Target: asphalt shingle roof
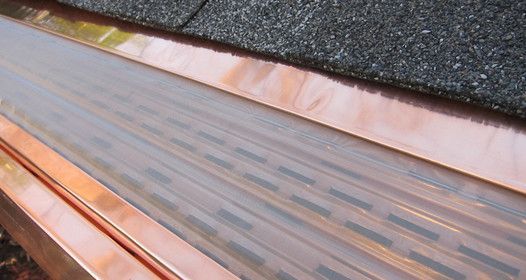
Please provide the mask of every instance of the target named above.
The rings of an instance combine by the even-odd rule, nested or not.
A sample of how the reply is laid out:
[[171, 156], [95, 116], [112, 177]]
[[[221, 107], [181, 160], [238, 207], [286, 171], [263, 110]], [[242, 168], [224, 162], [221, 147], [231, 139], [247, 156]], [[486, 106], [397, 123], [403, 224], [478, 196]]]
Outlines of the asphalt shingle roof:
[[217, 41], [300, 64], [355, 77], [378, 81], [475, 104], [524, 118], [526, 113], [526, 2], [509, 0], [496, 1], [439, 1], [427, 0], [415, 1], [399, 0], [379, 1], [357, 0], [349, 1], [223, 0], [176, 1], [164, 0], [136, 1], [58, 0], [65, 3], [96, 12], [164, 29]]

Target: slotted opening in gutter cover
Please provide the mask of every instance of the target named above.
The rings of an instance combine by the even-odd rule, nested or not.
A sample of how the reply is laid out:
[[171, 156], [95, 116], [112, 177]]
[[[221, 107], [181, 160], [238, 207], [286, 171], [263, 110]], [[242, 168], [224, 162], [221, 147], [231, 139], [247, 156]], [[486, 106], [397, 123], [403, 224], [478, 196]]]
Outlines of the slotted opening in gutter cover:
[[3, 41], [0, 60], [1, 113], [77, 165], [117, 194], [221, 265], [243, 279], [327, 279], [448, 277], [453, 279], [524, 277], [526, 262], [526, 203], [522, 195], [390, 150], [352, 136], [194, 82], [1, 19]]

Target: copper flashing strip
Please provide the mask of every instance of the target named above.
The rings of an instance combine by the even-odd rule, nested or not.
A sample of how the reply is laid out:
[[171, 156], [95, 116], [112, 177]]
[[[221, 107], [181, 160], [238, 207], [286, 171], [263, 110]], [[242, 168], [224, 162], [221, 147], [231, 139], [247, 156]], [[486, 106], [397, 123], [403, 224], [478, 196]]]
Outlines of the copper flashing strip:
[[[105, 187], [51, 149], [5, 118], [0, 115], [0, 136], [2, 148], [12, 151], [13, 156], [24, 162], [31, 170], [46, 180], [56, 191], [93, 220], [123, 246], [144, 261], [165, 279], [208, 279], [213, 274], [215, 279], [235, 279], [235, 277], [204, 255], [177, 237], [114, 194]], [[82, 247], [75, 247], [71, 254], [83, 255], [86, 249]], [[76, 235], [66, 232], [60, 232], [56, 238], [71, 238]], [[83, 233], [82, 229], [73, 226], [78, 234]], [[58, 224], [51, 224], [49, 228], [58, 227]], [[110, 264], [114, 260], [110, 259], [104, 265]], [[95, 249], [99, 245], [90, 243]], [[59, 227], [67, 231], [67, 227]], [[64, 209], [61, 213], [69, 212]], [[101, 253], [105, 252], [101, 246]], [[130, 268], [130, 272], [136, 271]]]
[[[526, 127], [524, 122], [499, 114], [438, 98], [417, 95], [407, 91], [355, 80], [331, 77], [307, 70], [226, 51], [219, 51], [179, 36], [153, 35], [146, 27], [129, 33], [125, 27], [105, 26], [104, 19], [97, 17], [97, 23], [92, 22], [84, 16], [77, 16], [74, 9], [62, 7], [48, 2], [44, 7], [35, 8], [17, 5], [10, 9], [4, 9], [3, 14], [32, 26], [179, 75], [225, 90], [229, 92], [314, 121], [383, 145], [523, 193], [526, 193], [526, 172], [526, 153], [516, 152], [526, 150]], [[89, 27], [104, 28], [108, 31], [96, 34], [84, 31]]]
[[[158, 277], [126, 251], [87, 220], [19, 164], [12, 159], [4, 151], [0, 150], [0, 221], [43, 267], [55, 279], [157, 279]], [[0, 130], [4, 131], [3, 121]]]

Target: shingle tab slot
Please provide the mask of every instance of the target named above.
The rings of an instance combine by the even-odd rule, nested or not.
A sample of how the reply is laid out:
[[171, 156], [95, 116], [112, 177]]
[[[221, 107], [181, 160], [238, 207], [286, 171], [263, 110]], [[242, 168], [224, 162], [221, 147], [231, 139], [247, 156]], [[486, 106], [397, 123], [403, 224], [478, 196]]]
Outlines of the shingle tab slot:
[[206, 153], [205, 158], [208, 160], [226, 169], [230, 169], [229, 170], [233, 168], [233, 166], [232, 164], [228, 162], [218, 158], [212, 155]]
[[141, 123], [141, 127], [147, 130], [151, 133], [156, 135], [159, 136], [163, 135], [163, 133], [162, 131], [147, 124], [143, 123], [142, 125]]
[[181, 128], [185, 129], [189, 129], [190, 127], [191, 126], [187, 124], [173, 118], [168, 118], [165, 120], [169, 123]]
[[420, 226], [392, 214], [389, 214], [388, 219], [390, 221], [410, 231], [414, 232], [430, 239], [433, 240], [437, 241], [439, 238], [439, 234], [436, 233], [426, 229]]
[[189, 151], [193, 152], [197, 149], [194, 146], [186, 142], [175, 138], [172, 138], [171, 137], [170, 142], [179, 146]]
[[325, 217], [329, 217], [331, 215], [331, 211], [328, 210], [312, 202], [300, 197], [293, 195], [290, 199], [295, 202], [306, 208], [307, 208]]
[[510, 236], [506, 239], [516, 244], [526, 247], [526, 240], [524, 239], [519, 238], [514, 236]]
[[264, 258], [261, 257], [250, 250], [239, 244], [231, 240], [228, 244], [229, 247], [234, 250], [238, 253], [244, 256], [251, 261], [257, 265], [263, 265], [265, 262]]
[[177, 210], [178, 207], [171, 201], [167, 199], [156, 193], [153, 193], [151, 196], [157, 201], [164, 205], [167, 208], [173, 210]]
[[390, 247], [392, 245], [393, 241], [378, 233], [372, 230], [366, 228], [358, 224], [354, 223], [350, 221], [347, 221], [345, 225], [348, 228], [363, 236], [376, 242], [386, 247]]
[[512, 275], [517, 276], [519, 275], [520, 270], [502, 262], [495, 259], [489, 256], [474, 250], [463, 245], [458, 246], [458, 251], [465, 255], [477, 260], [487, 265]]
[[411, 251], [409, 257], [410, 258], [422, 264], [423, 265], [428, 267], [439, 273], [444, 275], [455, 280], [461, 280], [466, 279], [465, 275], [451, 268], [429, 258], [414, 251]]
[[104, 149], [108, 149], [112, 147], [111, 143], [101, 138], [95, 136], [91, 139], [93, 143], [94, 143], [100, 147]]
[[228, 211], [224, 209], [220, 209], [218, 212], [218, 215], [222, 217], [226, 220], [237, 226], [246, 230], [248, 230], [252, 229], [253, 226], [249, 223], [241, 218]]
[[262, 163], [266, 163], [267, 159], [266, 159], [251, 152], [239, 147], [238, 146], [235, 150], [235, 152], [244, 156], [257, 162]]
[[131, 185], [136, 188], [143, 188], [143, 185], [137, 180], [129, 175], [125, 173], [122, 173], [121, 176], [121, 178], [125, 180], [125, 181]]
[[198, 134], [199, 136], [203, 138], [219, 145], [224, 145], [225, 143], [225, 141], [221, 139], [203, 131], [199, 131]]
[[308, 185], [313, 185], [316, 181], [301, 174], [285, 167], [284, 166], [280, 166], [278, 169], [279, 172], [302, 182]]
[[298, 279], [294, 277], [288, 273], [282, 270], [281, 270], [276, 274], [276, 278], [280, 280], [296, 280]]
[[190, 215], [185, 219], [201, 230], [207, 234], [213, 236], [217, 235], [217, 230], [203, 221], [196, 217], [192, 215]]
[[268, 203], [265, 203], [265, 207], [266, 207], [274, 213], [288, 221], [294, 223], [298, 225], [302, 225], [304, 223], [300, 219], [285, 211]]
[[105, 160], [99, 157], [95, 157], [94, 160], [96, 163], [97, 164], [101, 166], [105, 169], [113, 169], [113, 168], [112, 164], [111, 164]]
[[329, 191], [329, 195], [330, 194], [347, 202], [355, 206], [369, 211], [374, 207], [370, 204], [347, 194], [339, 191], [333, 188], [332, 187]]
[[167, 184], [171, 183], [171, 179], [158, 171], [152, 168], [148, 168], [145, 172], [150, 176], [162, 183]]
[[351, 279], [347, 277], [342, 274], [331, 269], [323, 265], [319, 265], [316, 270], [317, 274], [318, 273], [327, 279], [332, 280], [349, 280]]
[[249, 173], [245, 173], [243, 177], [248, 180], [262, 187], [272, 191], [277, 191], [279, 188], [270, 182], [254, 175]]

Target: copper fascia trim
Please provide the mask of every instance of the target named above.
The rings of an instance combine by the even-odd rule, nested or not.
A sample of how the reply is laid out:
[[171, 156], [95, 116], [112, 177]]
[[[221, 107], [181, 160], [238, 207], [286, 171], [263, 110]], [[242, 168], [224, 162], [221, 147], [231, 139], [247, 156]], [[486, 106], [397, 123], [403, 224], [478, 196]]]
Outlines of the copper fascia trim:
[[0, 220], [13, 235], [49, 273], [54, 279], [115, 279], [119, 278], [134, 279], [157, 279], [157, 275], [153, 273], [118, 244], [94, 226], [80, 214], [20, 165], [11, 158], [4, 151], [0, 150], [0, 206]]
[[47, 146], [4, 117], [0, 115], [0, 145], [27, 168], [45, 180], [54, 190], [91, 219], [93, 223], [109, 234], [116, 241], [127, 250], [132, 252], [137, 258], [164, 278], [169, 279], [236, 279], [232, 274], [184, 241], [170, 232], [119, 197]]
[[[14, 202], [5, 194], [3, 190], [6, 186], [4, 185], [0, 191], [0, 223], [11, 235], [48, 274], [54, 279], [92, 279], [93, 277], [76, 261], [43, 229], [19, 205]], [[58, 267], [56, 263], [62, 264]]]
[[[515, 152], [526, 150], [526, 126], [523, 121], [475, 107], [408, 91], [357, 80], [338, 77], [330, 77], [325, 74], [234, 52], [213, 49], [208, 45], [175, 35], [168, 35], [145, 28], [133, 26], [134, 31], [128, 32], [116, 21], [81, 12], [49, 2], [38, 8], [28, 7], [36, 5], [33, 1], [29, 6], [20, 5], [6, 13], [7, 17], [18, 20], [26, 24], [81, 43], [194, 80], [325, 125], [391, 148], [522, 193], [526, 193], [526, 172], [526, 153]], [[110, 27], [107, 32], [97, 37], [76, 27], [80, 24], [85, 27]], [[127, 39], [117, 44], [106, 43], [113, 38], [122, 40], [125, 34]], [[54, 21], [60, 21], [60, 26], [56, 25]]]

